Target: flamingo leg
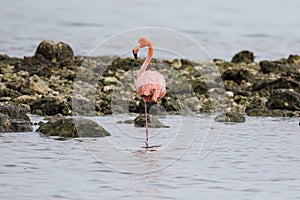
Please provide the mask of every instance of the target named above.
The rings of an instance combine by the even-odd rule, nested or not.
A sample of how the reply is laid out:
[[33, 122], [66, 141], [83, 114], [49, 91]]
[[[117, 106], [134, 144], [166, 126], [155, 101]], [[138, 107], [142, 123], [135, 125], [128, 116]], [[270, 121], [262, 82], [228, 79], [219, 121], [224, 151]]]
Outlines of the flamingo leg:
[[147, 148], [148, 146], [148, 121], [147, 117], [148, 119], [147, 114], [147, 105], [145, 99], [144, 101], [145, 113], [146, 127], [146, 141], [145, 142]]

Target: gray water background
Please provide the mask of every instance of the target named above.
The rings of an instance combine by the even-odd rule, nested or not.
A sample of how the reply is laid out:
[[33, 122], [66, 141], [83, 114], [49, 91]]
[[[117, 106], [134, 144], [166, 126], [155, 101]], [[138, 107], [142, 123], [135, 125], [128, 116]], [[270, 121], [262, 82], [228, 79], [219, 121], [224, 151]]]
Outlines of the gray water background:
[[[21, 57], [33, 55], [39, 42], [44, 39], [56, 39], [70, 44], [74, 50], [76, 55], [88, 55], [95, 46], [109, 37], [127, 30], [143, 27], [156, 27], [169, 28], [181, 32], [194, 39], [204, 47], [212, 58], [220, 58], [228, 60], [237, 52], [244, 49], [254, 51], [257, 60], [268, 59], [275, 59], [286, 57], [290, 54], [299, 54], [300, 44], [300, 28], [299, 12], [300, 2], [296, 0], [283, 1], [279, 0], [228, 0], [224, 1], [216, 0], [207, 1], [201, 0], [173, 1], [163, 1], [155, 0], [149, 1], [129, 0], [125, 1], [119, 0], [106, 1], [90, 0], [79, 0], [75, 1], [67, 0], [54, 0], [50, 1], [30, 0], [23, 1], [11, 0], [0, 0], [0, 53]], [[123, 44], [119, 46], [112, 46], [106, 55], [112, 55]]]

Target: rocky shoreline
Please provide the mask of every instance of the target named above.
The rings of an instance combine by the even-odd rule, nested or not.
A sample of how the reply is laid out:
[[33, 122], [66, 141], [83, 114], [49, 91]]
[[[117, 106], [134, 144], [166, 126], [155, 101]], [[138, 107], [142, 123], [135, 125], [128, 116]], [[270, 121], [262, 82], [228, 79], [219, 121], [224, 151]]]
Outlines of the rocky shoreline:
[[[33, 56], [21, 58], [14, 58], [7, 55], [0, 55], [0, 103], [1, 107], [14, 106], [26, 113], [51, 116], [59, 114], [64, 116], [81, 115], [106, 115], [125, 112], [143, 113], [144, 109], [142, 100], [134, 91], [134, 81], [135, 75], [142, 63], [142, 59], [135, 60], [131, 58], [108, 57], [104, 56], [92, 57], [75, 56], [70, 46], [62, 42], [45, 40], [41, 42]], [[152, 103], [148, 107], [153, 114], [161, 112], [171, 114], [182, 114], [184, 109], [194, 113], [207, 113], [220, 112], [241, 113], [250, 116], [270, 116], [287, 117], [300, 116], [300, 55], [291, 55], [287, 58], [282, 58], [274, 61], [264, 60], [255, 63], [253, 52], [243, 51], [236, 54], [230, 62], [217, 59], [210, 63], [189, 60], [185, 59], [163, 60], [154, 59], [148, 68], [159, 70], [166, 77], [168, 92], [155, 108]], [[1, 112], [1, 122], [7, 114]]]

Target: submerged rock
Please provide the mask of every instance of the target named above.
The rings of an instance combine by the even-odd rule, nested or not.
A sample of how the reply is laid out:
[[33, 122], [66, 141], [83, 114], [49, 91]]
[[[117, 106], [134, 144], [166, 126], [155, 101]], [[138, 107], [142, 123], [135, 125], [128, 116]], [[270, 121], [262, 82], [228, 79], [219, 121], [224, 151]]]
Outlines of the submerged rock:
[[246, 121], [245, 117], [239, 113], [233, 112], [225, 112], [227, 113], [223, 113], [219, 115], [215, 118], [215, 121], [220, 122], [231, 122], [242, 123]]
[[110, 136], [110, 133], [101, 126], [95, 122], [91, 120], [80, 118], [81, 119], [76, 118], [54, 117], [53, 117], [46, 123], [42, 123], [38, 129], [36, 131], [44, 134], [48, 136], [72, 137], [74, 138], [79, 137], [99, 137]]
[[[169, 128], [169, 126], [167, 126], [162, 123], [152, 115], [149, 115], [148, 113], [147, 117], [148, 121], [148, 127], [153, 128]], [[139, 127], [145, 127], [146, 125], [146, 121], [145, 114], [141, 114], [135, 118], [134, 121], [134, 126]]]
[[25, 110], [22, 109], [18, 107], [13, 106], [3, 105], [4, 106], [0, 106], [0, 133], [11, 132], [30, 132], [33, 130], [31, 126], [31, 123], [29, 118], [26, 114]]
[[117, 124], [134, 124], [134, 120], [130, 119], [122, 121], [117, 121]]

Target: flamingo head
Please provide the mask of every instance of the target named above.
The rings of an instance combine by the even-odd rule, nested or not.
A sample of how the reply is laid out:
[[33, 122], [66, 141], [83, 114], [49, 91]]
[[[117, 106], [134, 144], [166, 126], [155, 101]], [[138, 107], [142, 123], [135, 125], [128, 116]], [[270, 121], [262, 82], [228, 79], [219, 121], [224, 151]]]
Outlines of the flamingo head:
[[133, 50], [133, 54], [135, 59], [137, 59], [137, 55], [139, 51], [139, 49], [145, 47], [145, 46], [149, 46], [150, 43], [151, 45], [151, 41], [147, 38], [143, 37], [139, 39], [138, 43], [139, 43]]

